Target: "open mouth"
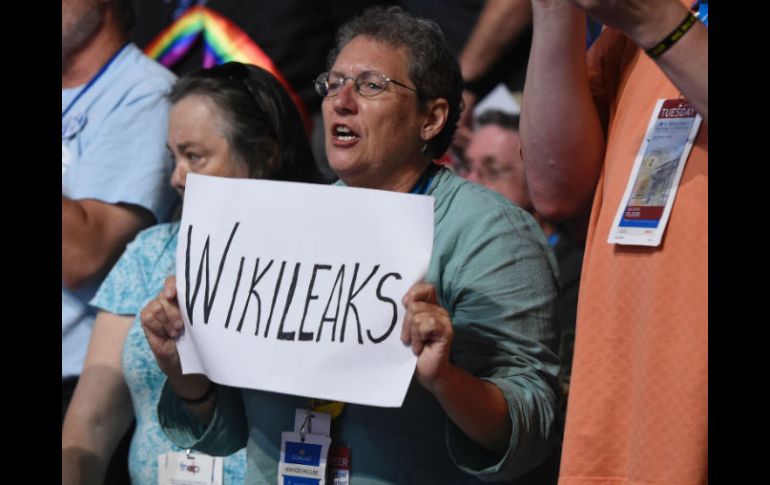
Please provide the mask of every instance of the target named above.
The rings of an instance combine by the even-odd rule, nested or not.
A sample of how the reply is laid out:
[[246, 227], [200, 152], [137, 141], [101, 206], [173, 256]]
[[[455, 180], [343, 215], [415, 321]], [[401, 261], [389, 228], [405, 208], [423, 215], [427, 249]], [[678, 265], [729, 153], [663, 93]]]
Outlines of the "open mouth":
[[332, 135], [334, 139], [343, 142], [348, 142], [353, 140], [359, 137], [359, 135], [352, 131], [347, 125], [338, 124], [333, 126], [332, 131]]

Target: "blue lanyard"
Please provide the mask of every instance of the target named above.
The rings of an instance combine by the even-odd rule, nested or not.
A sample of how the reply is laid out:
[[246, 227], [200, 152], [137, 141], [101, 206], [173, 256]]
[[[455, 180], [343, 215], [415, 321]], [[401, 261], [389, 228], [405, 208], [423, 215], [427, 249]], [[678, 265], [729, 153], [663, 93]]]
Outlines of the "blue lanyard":
[[423, 173], [420, 177], [415, 185], [410, 192], [412, 194], [424, 195], [427, 191], [436, 173], [441, 167], [437, 164], [431, 162], [430, 164]]
[[81, 96], [85, 94], [92, 86], [103, 74], [108, 68], [111, 64], [128, 44], [127, 41], [107, 62], [91, 79], [84, 87], [67, 106], [62, 113], [62, 120], [65, 116], [78, 100]]
[[548, 242], [551, 247], [555, 247], [558, 242], [559, 242], [560, 238], [560, 233], [558, 232], [553, 232], [548, 238]]

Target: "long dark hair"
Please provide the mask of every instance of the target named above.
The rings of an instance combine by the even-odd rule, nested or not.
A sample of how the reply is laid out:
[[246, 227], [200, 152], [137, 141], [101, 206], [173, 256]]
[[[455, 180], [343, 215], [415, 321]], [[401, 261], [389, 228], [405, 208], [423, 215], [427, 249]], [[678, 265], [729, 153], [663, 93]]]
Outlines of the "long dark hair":
[[168, 95], [169, 100], [173, 104], [190, 95], [198, 95], [208, 97], [221, 112], [225, 125], [224, 134], [236, 156], [249, 167], [249, 177], [275, 180], [322, 183], [326, 181], [317, 167], [298, 111], [285, 90], [272, 74], [257, 66], [235, 62], [231, 62], [209, 68], [195, 70], [179, 78]]

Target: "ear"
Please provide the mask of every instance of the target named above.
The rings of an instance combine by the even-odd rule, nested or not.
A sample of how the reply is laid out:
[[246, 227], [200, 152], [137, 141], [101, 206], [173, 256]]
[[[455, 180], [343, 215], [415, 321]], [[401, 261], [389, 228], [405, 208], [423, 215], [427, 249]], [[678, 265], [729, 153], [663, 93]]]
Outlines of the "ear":
[[420, 138], [425, 141], [429, 141], [439, 134], [444, 127], [447, 121], [449, 112], [449, 104], [447, 100], [443, 98], [438, 98], [428, 102], [424, 112], [424, 120], [421, 126], [420, 133]]

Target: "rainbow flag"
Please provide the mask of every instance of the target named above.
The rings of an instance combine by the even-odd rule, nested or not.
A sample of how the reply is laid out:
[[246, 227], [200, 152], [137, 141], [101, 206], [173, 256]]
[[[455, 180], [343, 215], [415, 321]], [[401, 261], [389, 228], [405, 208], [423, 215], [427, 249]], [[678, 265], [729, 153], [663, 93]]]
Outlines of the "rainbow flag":
[[298, 109], [308, 133], [311, 131], [312, 123], [304, 104], [295, 91], [269, 57], [249, 36], [232, 21], [220, 14], [204, 6], [197, 5], [190, 8], [172, 24], [161, 32], [144, 49], [145, 54], [168, 67], [173, 66], [185, 55], [202, 35], [204, 43], [204, 54], [203, 67], [208, 67], [232, 61], [253, 64], [270, 72], [285, 88]]

